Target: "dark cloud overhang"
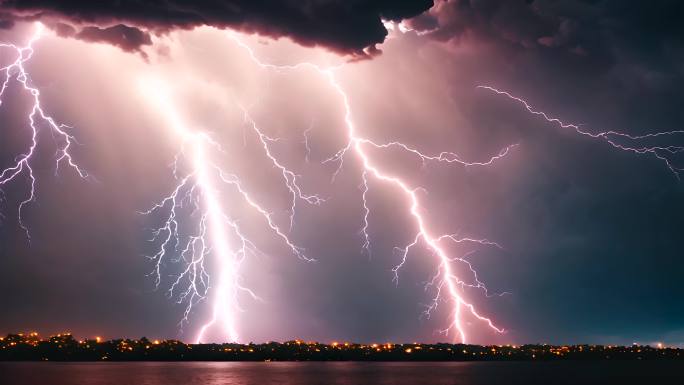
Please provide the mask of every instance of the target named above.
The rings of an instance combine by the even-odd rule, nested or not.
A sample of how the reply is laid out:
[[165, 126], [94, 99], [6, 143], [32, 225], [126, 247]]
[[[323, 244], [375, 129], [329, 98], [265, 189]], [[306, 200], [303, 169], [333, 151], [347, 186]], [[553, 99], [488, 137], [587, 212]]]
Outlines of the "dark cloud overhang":
[[356, 56], [364, 56], [375, 50], [375, 45], [383, 42], [387, 34], [382, 20], [398, 21], [418, 15], [427, 10], [433, 5], [433, 0], [277, 0], [242, 0], [224, 1], [200, 0], [189, 2], [177, 0], [159, 1], [113, 0], [106, 1], [72, 0], [58, 2], [43, 0], [0, 0], [0, 24], [10, 25], [16, 20], [40, 20], [51, 26], [59, 24], [74, 27], [73, 37], [110, 43], [128, 51], [138, 51], [145, 45], [151, 44], [150, 34], [160, 34], [179, 29], [190, 29], [201, 26], [227, 28], [276, 38], [287, 37], [300, 44], [308, 46], [322, 46], [340, 53]]
[[449, 0], [437, 2], [429, 11], [407, 21], [411, 27], [438, 41], [459, 44], [464, 41], [493, 46], [508, 52], [525, 51], [536, 51], [546, 55], [568, 58], [582, 56], [598, 69], [612, 67], [620, 60], [654, 68], [681, 62], [680, 54], [682, 50], [681, 37], [684, 33], [684, 24], [680, 22], [684, 14], [684, 2], [676, 0], [656, 0], [647, 2], [608, 0]]

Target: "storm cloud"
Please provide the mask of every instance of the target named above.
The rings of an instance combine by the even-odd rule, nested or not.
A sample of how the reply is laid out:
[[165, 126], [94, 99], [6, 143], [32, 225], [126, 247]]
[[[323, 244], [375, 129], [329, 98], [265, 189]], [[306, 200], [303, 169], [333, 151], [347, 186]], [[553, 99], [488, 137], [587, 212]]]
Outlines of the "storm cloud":
[[682, 47], [684, 3], [670, 0], [660, 0], [648, 2], [622, 1], [608, 0], [562, 1], [536, 0], [532, 1], [514, 0], [454, 0], [437, 2], [432, 9], [406, 22], [412, 27], [439, 41], [455, 44], [470, 42], [494, 46], [505, 52], [538, 51], [540, 55], [563, 57], [568, 60], [578, 60], [576, 56], [583, 57], [585, 61], [590, 60], [596, 71], [604, 70], [622, 60], [654, 70], [667, 71], [681, 71]]
[[39, 0], [2, 0], [0, 4], [0, 25], [11, 25], [12, 20], [50, 20], [71, 25], [83, 30], [73, 36], [88, 40], [107, 41], [125, 50], [138, 50], [144, 45], [150, 45], [150, 34], [162, 33], [176, 29], [190, 29], [200, 26], [228, 28], [275, 38], [288, 37], [305, 46], [323, 46], [341, 53], [357, 55], [373, 52], [375, 45], [383, 42], [387, 34], [382, 20], [398, 21], [415, 16], [429, 9], [433, 4], [433, 0], [356, 0], [340, 1], [332, 0], [298, 1], [289, 0], [269, 1], [239, 0], [221, 2], [208, 0], [187, 2], [183, 1], [62, 1], [58, 2]]

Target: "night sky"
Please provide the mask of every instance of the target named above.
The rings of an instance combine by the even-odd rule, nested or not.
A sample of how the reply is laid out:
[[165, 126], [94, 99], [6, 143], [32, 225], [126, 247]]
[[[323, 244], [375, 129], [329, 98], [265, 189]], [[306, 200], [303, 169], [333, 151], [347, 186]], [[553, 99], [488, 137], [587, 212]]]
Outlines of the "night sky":
[[[300, 176], [302, 189], [328, 198], [320, 207], [299, 202], [290, 237], [315, 263], [296, 258], [233, 193], [220, 197], [263, 253], [248, 258], [242, 266], [243, 283], [259, 294], [260, 302], [241, 294], [237, 325], [243, 342], [292, 339], [374, 341], [453, 341], [458, 336], [438, 334], [449, 322], [449, 302], [442, 302], [429, 319], [420, 315], [435, 293], [424, 288], [437, 268], [435, 257], [423, 244], [411, 250], [395, 284], [392, 269], [402, 258], [395, 248], [411, 243], [417, 232], [405, 197], [394, 187], [370, 177], [368, 190], [370, 254], [363, 252], [362, 164], [350, 155], [333, 183], [336, 164], [320, 163], [346, 145], [344, 106], [323, 75], [311, 70], [273, 71], [260, 68], [226, 31], [237, 31], [261, 60], [282, 65], [310, 61], [320, 65], [341, 65], [335, 77], [347, 94], [357, 132], [378, 143], [399, 141], [428, 154], [452, 151], [470, 162], [484, 162], [514, 143], [507, 155], [485, 167], [429, 162], [400, 151], [367, 151], [386, 170], [420, 188], [421, 210], [434, 232], [495, 241], [502, 249], [470, 243], [446, 246], [455, 256], [465, 254], [492, 295], [466, 288], [463, 295], [506, 332], [498, 335], [476, 320], [466, 320], [470, 343], [664, 343], [684, 346], [683, 230], [684, 226], [684, 154], [665, 151], [671, 166], [651, 153], [627, 152], [527, 112], [521, 104], [477, 86], [486, 84], [524, 98], [536, 109], [593, 133], [615, 130], [635, 136], [684, 129], [684, 4], [679, 1], [529, 1], [507, 0], [431, 1], [194, 1], [190, 6], [176, 2], [0, 1], [0, 42], [25, 44], [38, 20], [47, 28], [26, 68], [47, 112], [68, 126], [78, 142], [72, 155], [91, 176], [84, 180], [66, 166], [55, 173], [56, 142], [43, 126], [33, 164], [37, 180], [36, 199], [23, 209], [30, 241], [18, 223], [17, 208], [28, 192], [26, 174], [2, 186], [0, 205], [0, 333], [35, 329], [45, 334], [69, 330], [79, 336], [179, 338], [191, 341], [211, 313], [212, 290], [193, 310], [186, 325], [178, 326], [186, 306], [166, 297], [171, 277], [181, 267], [169, 261], [160, 287], [156, 291], [149, 256], [159, 245], [149, 241], [162, 216], [140, 214], [174, 189], [171, 166], [180, 144], [139, 89], [139, 80], [159, 76], [174, 86], [176, 106], [190, 127], [208, 132], [224, 148], [211, 156], [239, 176], [254, 198], [269, 209], [280, 226], [289, 231], [289, 197], [280, 173], [267, 159], [238, 106], [246, 106], [259, 126], [273, 138], [273, 153]], [[0, 107], [0, 168], [8, 167], [29, 146], [31, 102], [15, 81], [5, 90]], [[624, 146], [684, 146], [684, 133], [639, 140], [621, 139]], [[15, 51], [0, 47], [0, 67], [15, 61]], [[388, 33], [381, 20], [396, 22]]]

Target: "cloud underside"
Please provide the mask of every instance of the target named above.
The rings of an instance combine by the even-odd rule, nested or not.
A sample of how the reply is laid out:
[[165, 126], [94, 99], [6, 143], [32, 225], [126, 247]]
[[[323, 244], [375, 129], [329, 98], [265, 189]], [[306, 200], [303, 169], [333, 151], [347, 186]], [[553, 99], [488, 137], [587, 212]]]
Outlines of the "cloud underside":
[[387, 34], [382, 20], [398, 21], [416, 16], [429, 9], [433, 4], [432, 0], [237, 0], [230, 1], [196, 0], [190, 2], [178, 0], [156, 1], [126, 0], [90, 1], [0, 0], [0, 27], [9, 28], [17, 21], [40, 20], [62, 35], [89, 41], [109, 43], [127, 51], [140, 51], [144, 46], [152, 44], [151, 35], [164, 33], [178, 29], [190, 29], [201, 26], [210, 26], [223, 29], [227, 28], [276, 38], [287, 37], [300, 44], [307, 46], [322, 46], [340, 53], [352, 55], [367, 55], [375, 51], [375, 45], [383, 42]]

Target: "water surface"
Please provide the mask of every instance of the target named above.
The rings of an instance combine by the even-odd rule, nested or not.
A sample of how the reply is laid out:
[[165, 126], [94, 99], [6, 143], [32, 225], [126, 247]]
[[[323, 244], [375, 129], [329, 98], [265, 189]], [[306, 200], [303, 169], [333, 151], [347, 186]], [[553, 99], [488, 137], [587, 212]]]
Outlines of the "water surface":
[[461, 362], [435, 363], [293, 362], [149, 362], [69, 363], [43, 362], [0, 363], [0, 385], [11, 385], [214, 385], [224, 384], [247, 385], [388, 385], [427, 384], [431, 385], [568, 384], [684, 384], [684, 362], [666, 361], [580, 362], [562, 361], [558, 362]]

